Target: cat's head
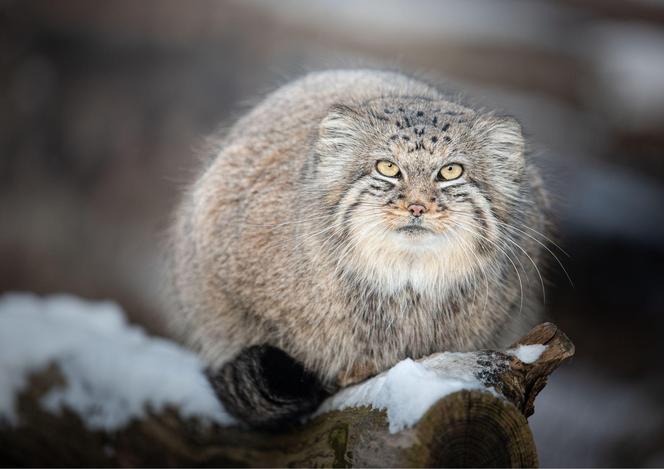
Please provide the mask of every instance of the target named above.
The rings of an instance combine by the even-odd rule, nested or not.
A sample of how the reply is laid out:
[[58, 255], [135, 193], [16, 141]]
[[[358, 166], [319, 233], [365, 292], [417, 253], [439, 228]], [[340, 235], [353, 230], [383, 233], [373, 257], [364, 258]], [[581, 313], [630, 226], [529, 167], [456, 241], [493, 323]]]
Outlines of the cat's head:
[[414, 98], [384, 99], [353, 106], [334, 106], [320, 124], [313, 162], [311, 180], [321, 201], [334, 219], [327, 233], [341, 256], [345, 253], [351, 263], [356, 263], [369, 273], [384, 277], [382, 281], [394, 289], [414, 275], [428, 276], [439, 282], [441, 276], [462, 277], [483, 266], [492, 255], [504, 248], [501, 238], [501, 224], [509, 223], [514, 211], [522, 208], [522, 179], [524, 171], [524, 142], [519, 124], [514, 119], [485, 114], [448, 102]]

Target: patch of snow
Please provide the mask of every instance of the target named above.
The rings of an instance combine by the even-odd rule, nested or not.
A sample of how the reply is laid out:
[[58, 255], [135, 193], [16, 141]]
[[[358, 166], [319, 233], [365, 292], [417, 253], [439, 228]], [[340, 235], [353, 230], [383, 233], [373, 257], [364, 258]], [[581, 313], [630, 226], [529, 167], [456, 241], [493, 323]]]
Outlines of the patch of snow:
[[522, 362], [528, 364], [533, 363], [538, 360], [542, 353], [546, 350], [547, 346], [540, 344], [534, 344], [530, 345], [521, 345], [514, 349], [509, 350], [505, 353], [514, 356]]
[[335, 410], [340, 410], [350, 407], [369, 406], [373, 408], [386, 410], [390, 433], [394, 433], [416, 424], [432, 405], [445, 396], [461, 390], [481, 390], [492, 392], [477, 379], [473, 372], [478, 367], [475, 354], [465, 353], [439, 353], [417, 362], [410, 359], [403, 360], [390, 369], [369, 380], [342, 390], [325, 401], [316, 413], [318, 415]]
[[56, 363], [66, 380], [66, 386], [52, 389], [41, 399], [42, 406], [49, 411], [58, 412], [65, 407], [77, 413], [90, 429], [114, 430], [123, 427], [134, 418], [141, 418], [149, 408], [156, 411], [168, 406], [176, 407], [182, 417], [196, 417], [226, 425], [236, 422], [221, 406], [203, 373], [204, 365], [194, 354], [167, 340], [147, 336], [140, 328], [127, 324], [121, 309], [112, 302], [91, 302], [65, 295], [56, 295], [44, 298], [29, 294], [12, 293], [0, 297], [0, 419], [16, 424], [18, 420], [15, 408], [16, 395], [26, 386], [29, 374], [40, 371], [52, 363]]

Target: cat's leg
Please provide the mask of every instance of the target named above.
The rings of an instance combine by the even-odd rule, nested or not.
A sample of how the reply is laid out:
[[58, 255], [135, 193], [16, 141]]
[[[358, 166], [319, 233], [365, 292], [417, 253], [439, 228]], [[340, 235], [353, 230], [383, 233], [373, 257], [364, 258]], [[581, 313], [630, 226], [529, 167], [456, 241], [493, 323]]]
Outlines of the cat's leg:
[[303, 417], [314, 411], [329, 393], [316, 376], [306, 370], [302, 365], [280, 349], [271, 346], [264, 345], [248, 347], [232, 360], [216, 371], [208, 371], [208, 378], [216, 393], [228, 412], [252, 427], [263, 429], [278, 429], [298, 422]]

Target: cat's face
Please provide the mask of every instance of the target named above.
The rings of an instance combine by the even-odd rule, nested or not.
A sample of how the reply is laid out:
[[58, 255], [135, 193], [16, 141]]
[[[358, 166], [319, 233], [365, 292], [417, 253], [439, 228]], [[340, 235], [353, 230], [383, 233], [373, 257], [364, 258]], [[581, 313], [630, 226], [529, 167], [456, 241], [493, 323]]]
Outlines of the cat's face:
[[393, 286], [403, 282], [396, 277], [462, 276], [484, 264], [487, 258], [504, 247], [500, 228], [512, 218], [510, 212], [519, 206], [520, 181], [523, 170], [523, 142], [519, 126], [513, 120], [483, 115], [451, 103], [416, 100], [404, 100], [396, 103], [376, 101], [357, 109], [341, 107], [333, 109], [321, 125], [320, 140], [317, 146], [316, 179], [335, 214], [335, 231], [353, 254], [348, 254], [373, 272], [392, 271], [384, 281]]

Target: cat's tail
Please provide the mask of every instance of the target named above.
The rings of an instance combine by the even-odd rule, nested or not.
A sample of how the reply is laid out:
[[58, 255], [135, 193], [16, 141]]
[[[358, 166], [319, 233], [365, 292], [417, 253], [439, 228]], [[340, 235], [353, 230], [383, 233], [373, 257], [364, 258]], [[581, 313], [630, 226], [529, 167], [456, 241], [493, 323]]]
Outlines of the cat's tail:
[[281, 429], [300, 422], [303, 417], [313, 412], [330, 393], [315, 375], [306, 370], [303, 365], [281, 350], [271, 346], [263, 345], [249, 347], [245, 349], [231, 361], [222, 366], [218, 371], [208, 370], [208, 378], [217, 395], [228, 412], [253, 428], [271, 430]]

